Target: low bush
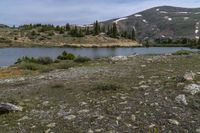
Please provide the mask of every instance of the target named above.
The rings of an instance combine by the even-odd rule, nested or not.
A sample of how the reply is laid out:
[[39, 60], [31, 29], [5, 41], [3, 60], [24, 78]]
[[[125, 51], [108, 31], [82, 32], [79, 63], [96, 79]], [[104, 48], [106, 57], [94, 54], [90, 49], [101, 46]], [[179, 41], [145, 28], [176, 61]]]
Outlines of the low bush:
[[83, 57], [79, 56], [73, 61], [80, 63], [82, 63], [86, 62], [91, 61], [91, 59], [87, 57]]
[[189, 55], [194, 52], [187, 50], [180, 50], [172, 54], [175, 55]]
[[62, 54], [57, 57], [57, 59], [62, 60], [74, 60], [75, 59], [75, 55], [71, 53], [67, 53], [65, 50]]
[[27, 62], [24, 62], [20, 63], [18, 67], [22, 69], [31, 70], [38, 70], [43, 69], [43, 66], [35, 63]]
[[54, 62], [50, 57], [38, 57], [40, 58], [36, 59], [36, 63], [46, 65], [50, 64]]
[[116, 90], [121, 88], [122, 87], [117, 84], [113, 83], [100, 83], [102, 84], [97, 84], [95, 88], [95, 90], [109, 91], [116, 91]]
[[30, 62], [35, 63], [36, 61], [36, 59], [32, 57], [31, 58], [26, 56], [25, 56], [21, 58], [18, 58], [16, 62], [14, 63], [17, 64], [24, 62]]
[[34, 63], [39, 64], [46, 65], [50, 64], [54, 62], [53, 59], [52, 59], [49, 57], [38, 57], [40, 58], [28, 57], [27, 56], [17, 59], [17, 63], [16, 61], [15, 64], [19, 64], [23, 62], [30, 63]]

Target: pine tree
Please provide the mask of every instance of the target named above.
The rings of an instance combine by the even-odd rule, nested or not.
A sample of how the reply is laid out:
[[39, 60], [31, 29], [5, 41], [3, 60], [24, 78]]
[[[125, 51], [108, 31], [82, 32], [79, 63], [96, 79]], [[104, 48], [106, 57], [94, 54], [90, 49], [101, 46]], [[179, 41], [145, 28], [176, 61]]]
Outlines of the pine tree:
[[70, 31], [70, 24], [68, 22], [65, 27], [66, 32], [67, 31]]
[[85, 31], [86, 35], [89, 35], [90, 33], [89, 27], [86, 27]]
[[100, 31], [100, 26], [98, 21], [97, 20], [94, 24], [94, 35], [99, 35]]
[[101, 28], [101, 32], [105, 33], [106, 29], [105, 31], [105, 26], [102, 26]]
[[115, 38], [116, 38], [118, 34], [117, 27], [116, 23], [113, 23], [112, 30], [112, 37]]
[[200, 49], [200, 39], [199, 37], [197, 44], [197, 48]]
[[111, 34], [110, 25], [109, 27], [108, 25], [106, 34], [109, 35]]
[[136, 36], [135, 29], [132, 30], [132, 34], [131, 38], [132, 40], [136, 40]]

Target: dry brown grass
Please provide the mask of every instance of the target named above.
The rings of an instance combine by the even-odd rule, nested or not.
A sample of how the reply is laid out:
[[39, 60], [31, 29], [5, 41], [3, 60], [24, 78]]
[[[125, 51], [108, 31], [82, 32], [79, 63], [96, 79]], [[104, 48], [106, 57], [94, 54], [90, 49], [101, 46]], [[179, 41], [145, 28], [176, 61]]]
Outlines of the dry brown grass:
[[28, 74], [37, 74], [37, 72], [30, 71], [26, 71], [15, 67], [8, 67], [10, 68], [6, 68], [0, 69], [0, 79], [7, 78], [19, 77], [24, 76]]

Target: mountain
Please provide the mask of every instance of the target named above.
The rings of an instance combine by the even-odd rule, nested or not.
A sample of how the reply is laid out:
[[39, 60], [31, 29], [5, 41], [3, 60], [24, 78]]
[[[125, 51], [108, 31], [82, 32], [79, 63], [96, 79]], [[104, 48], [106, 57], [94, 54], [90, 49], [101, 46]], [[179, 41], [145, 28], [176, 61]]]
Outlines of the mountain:
[[0, 28], [8, 28], [9, 26], [2, 24], [0, 24]]
[[101, 23], [106, 27], [110, 26], [114, 23], [116, 23], [118, 28], [119, 32], [128, 31], [130, 34], [134, 28], [135, 29], [137, 38], [141, 40], [147, 39], [166, 38], [199, 38], [200, 34], [199, 29], [200, 31], [200, 8], [185, 8], [166, 6], [160, 6], [162, 7], [157, 7], [146, 10], [132, 15], [120, 18], [109, 20]]

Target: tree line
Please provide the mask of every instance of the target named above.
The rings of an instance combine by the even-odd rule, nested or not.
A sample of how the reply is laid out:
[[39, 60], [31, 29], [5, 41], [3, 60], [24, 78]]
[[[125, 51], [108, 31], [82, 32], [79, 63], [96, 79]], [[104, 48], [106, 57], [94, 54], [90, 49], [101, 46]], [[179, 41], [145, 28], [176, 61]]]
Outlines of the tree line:
[[[57, 25], [57, 26], [50, 24], [31, 24], [23, 25], [19, 27], [22, 30], [32, 30], [36, 29], [39, 31], [37, 32], [42, 32], [54, 31], [59, 33], [60, 34], [64, 34], [66, 31], [70, 36], [75, 37], [83, 37], [86, 35], [91, 35], [96, 36], [102, 34], [104, 34], [112, 38], [125, 38], [129, 39], [136, 40], [136, 34], [134, 28], [131, 33], [127, 31], [119, 31], [119, 30], [116, 23], [112, 23], [112, 25], [105, 26], [100, 23], [97, 21], [95, 21], [92, 27], [90, 26], [81, 27], [76, 25], [70, 25], [68, 22], [65, 26], [61, 26]], [[34, 35], [35, 33], [35, 31], [31, 31], [33, 32]], [[53, 36], [53, 33], [51, 32], [52, 34]]]

